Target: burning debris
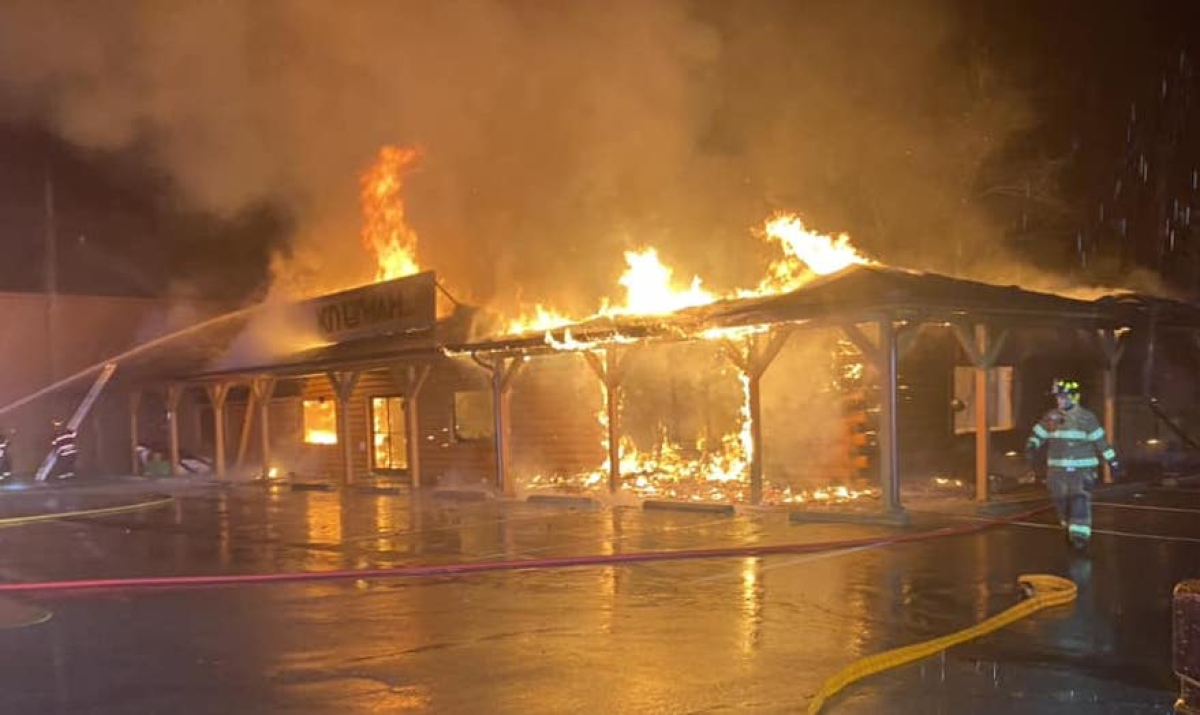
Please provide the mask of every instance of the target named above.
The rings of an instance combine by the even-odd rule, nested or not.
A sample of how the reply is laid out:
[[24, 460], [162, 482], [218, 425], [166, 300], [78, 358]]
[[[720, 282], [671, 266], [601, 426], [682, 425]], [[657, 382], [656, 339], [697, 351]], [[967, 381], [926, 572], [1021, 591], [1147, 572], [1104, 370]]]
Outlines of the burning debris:
[[[768, 220], [760, 234], [781, 246], [783, 256], [772, 263], [757, 287], [722, 296], [705, 289], [699, 276], [684, 284], [674, 280], [674, 271], [662, 263], [655, 248], [625, 252], [627, 268], [618, 280], [626, 295], [621, 303], [604, 298], [598, 311], [581, 322], [617, 317], [646, 317], [649, 323], [682, 310], [707, 305], [722, 299], [774, 295], [795, 290], [819, 276], [835, 273], [850, 266], [871, 263], [851, 246], [847, 235], [827, 236], [808, 230], [796, 215], [782, 213]], [[751, 502], [750, 471], [754, 448], [748, 376], [740, 370], [738, 405], [731, 430], [715, 438], [706, 434], [687, 447], [661, 427], [652, 446], [641, 450], [628, 435], [620, 435], [618, 451], [620, 482], [615, 489], [643, 499], [725, 502]], [[559, 351], [594, 351], [635, 342], [618, 331], [600, 339], [576, 340], [568, 328], [556, 335], [555, 329], [582, 321], [537, 304], [528, 316], [508, 323], [508, 334], [544, 333], [544, 343]], [[763, 486], [763, 503], [843, 502], [878, 494], [877, 490], [838, 486], [801, 490], [768, 482]], [[611, 456], [593, 470], [571, 475], [535, 475], [526, 480], [526, 489], [590, 493], [606, 490]], [[730, 329], [708, 328], [677, 336], [685, 341], [707, 343], [722, 348], [741, 342], [766, 329], [754, 327]], [[606, 385], [601, 384], [597, 416], [604, 453], [609, 455]], [[853, 377], [862, 379], [861, 361]]]
[[[767, 266], [764, 276], [754, 288], [721, 293], [707, 289], [699, 276], [681, 282], [654, 247], [625, 252], [626, 269], [616, 281], [623, 292], [622, 300], [602, 299], [596, 312], [581, 319], [538, 303], [519, 318], [505, 322], [505, 335], [544, 334], [544, 343], [556, 351], [590, 353], [638, 341], [615, 330], [604, 338], [574, 339], [568, 326], [593, 320], [644, 318], [648, 329], [665, 323], [666, 317], [722, 300], [775, 295], [793, 291], [820, 276], [832, 274], [851, 266], [871, 263], [852, 246], [846, 234], [831, 236], [812, 231], [794, 214], [781, 213], [770, 218], [756, 234], [779, 247], [782, 255]], [[752, 432], [749, 378], [744, 368], [731, 371], [723, 354], [766, 331], [762, 327], [731, 328], [702, 327], [672, 336], [690, 344], [709, 345], [724, 374], [736, 373], [736, 395], [731, 395], [727, 429], [688, 437], [671, 433], [660, 421], [651, 438], [636, 439], [620, 429], [615, 453], [608, 446], [607, 382], [593, 379], [590, 384], [598, 386], [596, 420], [603, 455], [617, 454], [620, 478], [615, 491], [641, 499], [664, 499], [697, 502], [752, 502], [750, 474], [755, 442]], [[377, 161], [361, 178], [362, 241], [375, 257], [377, 282], [419, 273], [417, 233], [407, 224], [404, 202], [405, 177], [413, 171], [421, 156], [418, 149], [388, 146], [380, 150]], [[535, 474], [525, 479], [524, 489], [593, 494], [608, 491], [611, 466], [608, 455], [592, 468], [570, 474]], [[841, 502], [878, 495], [878, 490], [840, 485], [802, 489], [765, 480], [761, 499], [765, 503]], [[617, 386], [618, 416], [630, 411], [625, 401], [627, 390]], [[837, 403], [836, 386], [831, 385], [828, 398]], [[309, 441], [328, 440], [328, 435], [308, 435]]]

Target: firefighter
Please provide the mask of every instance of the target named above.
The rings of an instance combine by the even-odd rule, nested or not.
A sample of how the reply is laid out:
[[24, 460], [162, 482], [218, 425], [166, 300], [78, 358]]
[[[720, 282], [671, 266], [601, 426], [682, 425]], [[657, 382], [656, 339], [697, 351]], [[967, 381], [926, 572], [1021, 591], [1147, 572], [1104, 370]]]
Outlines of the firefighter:
[[0, 430], [0, 481], [9, 479], [12, 475], [12, 465], [10, 451], [10, 433], [6, 430]]
[[1056, 378], [1051, 389], [1058, 406], [1045, 414], [1034, 427], [1026, 446], [1026, 455], [1032, 463], [1036, 458], [1038, 450], [1043, 444], [1047, 445], [1047, 485], [1061, 525], [1065, 527], [1070, 544], [1078, 550], [1085, 550], [1091, 537], [1091, 493], [1095, 485], [1100, 459], [1106, 461], [1115, 474], [1119, 469], [1114, 449], [1108, 444], [1104, 430], [1094, 413], [1079, 404], [1080, 389], [1077, 381]]
[[78, 449], [77, 444], [77, 433], [62, 422], [57, 420], [53, 424], [54, 434], [51, 447], [55, 455], [55, 462], [53, 472], [59, 479], [68, 479], [75, 476], [75, 466]]

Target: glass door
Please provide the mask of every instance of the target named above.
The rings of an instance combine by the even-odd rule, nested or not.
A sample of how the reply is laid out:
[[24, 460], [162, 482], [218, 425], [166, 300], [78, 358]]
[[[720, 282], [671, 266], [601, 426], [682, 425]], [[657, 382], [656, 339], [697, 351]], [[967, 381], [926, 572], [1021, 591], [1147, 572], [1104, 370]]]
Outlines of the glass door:
[[373, 469], [378, 472], [394, 472], [408, 469], [408, 463], [405, 400], [399, 396], [381, 396], [371, 398], [372, 455]]

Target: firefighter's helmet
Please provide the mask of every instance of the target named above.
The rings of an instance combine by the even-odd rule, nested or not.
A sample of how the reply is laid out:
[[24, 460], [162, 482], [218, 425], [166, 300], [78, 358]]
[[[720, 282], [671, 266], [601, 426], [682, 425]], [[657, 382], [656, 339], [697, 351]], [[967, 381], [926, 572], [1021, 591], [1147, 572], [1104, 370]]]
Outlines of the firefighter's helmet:
[[1080, 392], [1080, 386], [1077, 381], [1063, 378], [1054, 379], [1051, 392], [1054, 395], [1068, 395], [1077, 399]]

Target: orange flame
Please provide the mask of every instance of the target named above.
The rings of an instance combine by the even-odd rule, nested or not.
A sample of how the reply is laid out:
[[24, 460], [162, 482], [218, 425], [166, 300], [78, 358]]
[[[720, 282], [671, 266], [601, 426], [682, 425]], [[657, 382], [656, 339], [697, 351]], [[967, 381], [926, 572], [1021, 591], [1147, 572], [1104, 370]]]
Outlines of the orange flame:
[[413, 169], [421, 156], [417, 148], [385, 146], [380, 151], [376, 162], [360, 179], [360, 197], [363, 215], [362, 242], [375, 256], [377, 264], [375, 280], [382, 281], [402, 277], [420, 272], [416, 257], [418, 236], [406, 221], [403, 193], [405, 175]]
[[[740, 372], [742, 399], [734, 430], [709, 445], [700, 440], [691, 451], [670, 440], [664, 429], [653, 450], [641, 452], [628, 437], [620, 437], [618, 453], [622, 478], [621, 490], [636, 497], [723, 502], [749, 500], [753, 444], [749, 406], [749, 377]], [[795, 290], [816, 277], [835, 273], [856, 264], [869, 264], [869, 260], [856, 251], [845, 233], [833, 238], [807, 229], [797, 215], [779, 214], [767, 221], [760, 234], [779, 245], [784, 255], [770, 264], [766, 275], [755, 289], [734, 292], [739, 297], [777, 294]], [[698, 276], [684, 286], [673, 281], [673, 270], [662, 263], [655, 248], [625, 252], [627, 268], [618, 281], [625, 291], [624, 301], [618, 305], [606, 298], [592, 318], [622, 315], [660, 315], [714, 302], [721, 297], [704, 289]], [[855, 490], [841, 485], [799, 491], [769, 482], [764, 485], [763, 500], [768, 503], [841, 502], [878, 495], [878, 489]], [[589, 492], [602, 491], [608, 479], [609, 461], [608, 457], [594, 470], [570, 476], [535, 475], [526, 483], [529, 489], [565, 489]], [[532, 316], [525, 316], [509, 324], [509, 333], [544, 331], [582, 321], [537, 305]], [[546, 343], [560, 350], [590, 350], [625, 341], [619, 334], [596, 342], [575, 340], [567, 330], [560, 340], [546, 331]], [[746, 338], [763, 329], [757, 325], [744, 328], [706, 330], [694, 337], [707, 340]], [[596, 416], [602, 431], [601, 446], [608, 455], [607, 414], [602, 405]]]
[[338, 443], [337, 435], [335, 431], [325, 429], [311, 428], [307, 428], [305, 432], [304, 442], [308, 444], [329, 445], [334, 445]]
[[699, 277], [694, 277], [688, 287], [680, 289], [672, 283], [673, 270], [662, 263], [655, 248], [650, 248], [640, 251], [625, 251], [624, 256], [628, 267], [617, 282], [625, 288], [626, 295], [624, 304], [616, 307], [605, 305], [600, 312], [604, 315], [656, 315], [674, 312], [684, 308], [707, 304], [716, 300], [716, 296], [703, 289]]
[[[660, 261], [657, 249], [651, 247], [638, 251], [627, 251], [624, 255], [627, 267], [617, 281], [625, 290], [624, 302], [618, 304], [606, 297], [597, 312], [588, 317], [572, 317], [539, 304], [507, 325], [508, 334], [541, 332], [597, 317], [627, 315], [665, 315], [685, 308], [709, 304], [723, 298], [775, 295], [795, 290], [816, 277], [835, 273], [851, 266], [874, 263], [853, 248], [848, 234], [826, 235], [807, 229], [796, 214], [780, 213], [767, 220], [760, 232], [764, 238], [779, 245], [784, 255], [770, 263], [765, 276], [756, 288], [738, 290], [722, 296], [704, 289], [700, 277], [693, 277], [690, 283], [681, 286], [673, 280], [674, 270]], [[722, 331], [700, 336], [707, 339], [724, 338], [748, 331], [741, 329], [732, 332]]]
[[[672, 281], [674, 270], [662, 263], [655, 248], [651, 247], [640, 251], [626, 251], [624, 255], [627, 266], [617, 282], [625, 288], [625, 298], [622, 304], [614, 304], [607, 298], [602, 299], [600, 310], [591, 318], [622, 315], [657, 315], [666, 314], [690, 307], [711, 303], [717, 299], [715, 295], [703, 289], [700, 278], [695, 276], [687, 287], [681, 288]], [[579, 321], [539, 304], [529, 313], [509, 322], [507, 332], [511, 334], [546, 331]]]
[[762, 232], [764, 237], [779, 244], [784, 254], [782, 258], [772, 262], [768, 268], [768, 274], [760, 283], [756, 290], [747, 292], [754, 295], [771, 295], [789, 292], [802, 286], [814, 277], [832, 274], [852, 266], [872, 263], [851, 245], [849, 236], [843, 232], [836, 237], [815, 232], [806, 227], [797, 215], [784, 213], [776, 215], [767, 221]]

